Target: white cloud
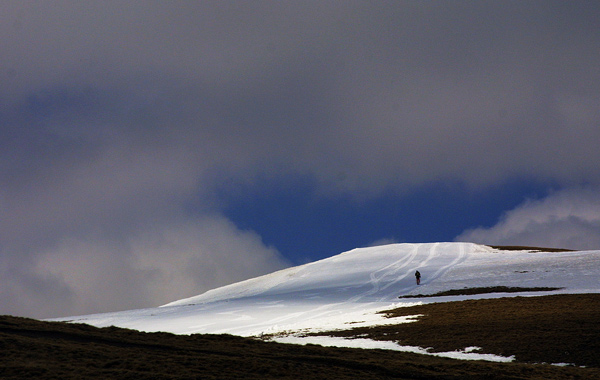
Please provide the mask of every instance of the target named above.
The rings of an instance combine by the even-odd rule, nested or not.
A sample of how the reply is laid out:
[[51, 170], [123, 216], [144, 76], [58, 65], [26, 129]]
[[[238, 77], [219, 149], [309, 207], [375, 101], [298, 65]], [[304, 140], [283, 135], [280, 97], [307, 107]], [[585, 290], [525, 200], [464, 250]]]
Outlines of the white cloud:
[[541, 200], [529, 200], [513, 210], [507, 212], [495, 226], [488, 228], [477, 228], [465, 231], [454, 240], [496, 245], [520, 245], [578, 249], [600, 249], [600, 192], [595, 188], [563, 190], [552, 194]]
[[367, 247], [372, 247], [385, 245], [394, 244], [398, 243], [398, 240], [392, 237], [393, 238], [384, 238], [378, 239], [374, 241], [367, 245]]
[[203, 291], [271, 272], [289, 266], [289, 262], [283, 258], [275, 248], [266, 246], [255, 232], [240, 230], [228, 220], [221, 216], [213, 215], [204, 217], [198, 220], [168, 227], [159, 231], [150, 231], [134, 238], [130, 244], [135, 261], [135, 268], [154, 275], [147, 281], [148, 289], [154, 300], [161, 299], [160, 304], [197, 294], [199, 289]]
[[181, 220], [165, 226], [150, 226], [129, 236], [122, 237], [108, 236], [98, 233], [63, 238], [51, 249], [41, 251], [30, 255], [29, 267], [13, 267], [13, 273], [9, 276], [3, 275], [0, 280], [0, 287], [13, 291], [2, 292], [0, 299], [5, 311], [19, 310], [18, 314], [38, 317], [62, 316], [157, 306], [179, 299], [199, 294], [216, 287], [254, 277], [284, 268], [290, 264], [273, 248], [265, 246], [258, 235], [250, 231], [241, 231], [222, 216], [214, 215], [194, 220]]

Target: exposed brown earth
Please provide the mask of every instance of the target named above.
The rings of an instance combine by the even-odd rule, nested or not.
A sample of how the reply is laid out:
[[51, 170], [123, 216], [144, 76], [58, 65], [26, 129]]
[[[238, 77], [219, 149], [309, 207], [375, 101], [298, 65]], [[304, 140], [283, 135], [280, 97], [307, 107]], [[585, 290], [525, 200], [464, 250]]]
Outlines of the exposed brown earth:
[[495, 249], [511, 251], [509, 250], [523, 250], [537, 252], [572, 252], [575, 250], [560, 248], [535, 247], [527, 246], [488, 246]]
[[496, 363], [477, 361], [464, 361], [391, 351], [335, 348], [327, 348], [314, 345], [302, 346], [282, 344], [226, 335], [200, 335], [182, 336], [166, 333], [145, 333], [112, 327], [99, 329], [88, 325], [41, 321], [5, 316], [0, 317], [0, 379], [304, 379], [595, 379], [600, 379], [599, 347], [600, 295], [563, 295], [552, 296], [440, 303], [389, 311], [389, 316], [425, 314], [418, 322], [370, 329], [356, 329], [343, 334], [348, 335], [368, 333], [375, 339], [397, 340], [403, 343], [446, 351], [469, 346], [480, 346], [484, 352], [515, 356], [521, 362], [566, 362], [593, 368], [565, 367], [524, 363]]
[[423, 298], [432, 297], [449, 296], [472, 295], [492, 293], [511, 293], [526, 292], [549, 291], [561, 290], [563, 288], [551, 287], [516, 287], [496, 286], [494, 287], [482, 287], [458, 289], [454, 289], [433, 294], [423, 295], [424, 294], [399, 296], [398, 298]]

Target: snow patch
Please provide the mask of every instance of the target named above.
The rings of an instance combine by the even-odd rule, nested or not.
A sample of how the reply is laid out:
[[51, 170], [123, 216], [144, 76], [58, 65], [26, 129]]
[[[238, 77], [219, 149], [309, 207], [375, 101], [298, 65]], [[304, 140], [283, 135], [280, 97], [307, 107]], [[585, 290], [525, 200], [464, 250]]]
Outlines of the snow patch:
[[361, 338], [351, 339], [327, 336], [311, 336], [307, 337], [293, 336], [287, 336], [283, 337], [276, 337], [271, 340], [282, 343], [303, 344], [301, 345], [312, 344], [316, 344], [328, 347], [340, 347], [370, 349], [382, 349], [413, 353], [464, 360], [480, 360], [496, 362], [509, 362], [514, 361], [514, 356], [506, 357], [490, 354], [482, 354], [473, 352], [479, 347], [468, 347], [463, 350], [447, 352], [431, 352], [427, 349], [419, 347], [409, 346], [402, 346], [390, 341], [379, 341]]

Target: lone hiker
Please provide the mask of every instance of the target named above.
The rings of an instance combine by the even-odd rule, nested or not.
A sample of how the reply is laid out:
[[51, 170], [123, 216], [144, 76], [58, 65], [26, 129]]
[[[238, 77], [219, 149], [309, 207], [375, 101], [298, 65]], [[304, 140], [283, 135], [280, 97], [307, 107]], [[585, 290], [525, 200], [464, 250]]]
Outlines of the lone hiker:
[[420, 283], [421, 275], [419, 271], [417, 270], [415, 273], [416, 280], [416, 284], [419, 285], [420, 285]]

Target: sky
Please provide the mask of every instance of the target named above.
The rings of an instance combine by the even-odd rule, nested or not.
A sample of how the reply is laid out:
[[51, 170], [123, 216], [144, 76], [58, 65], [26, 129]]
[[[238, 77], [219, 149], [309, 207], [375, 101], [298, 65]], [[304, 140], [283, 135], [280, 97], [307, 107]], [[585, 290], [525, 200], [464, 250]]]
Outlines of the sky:
[[0, 2], [0, 313], [43, 318], [156, 306], [244, 279], [331, 256], [352, 248], [397, 242], [470, 241], [480, 243], [595, 249], [600, 248], [600, 33], [600, 5], [593, 1], [455, 1], [451, 2], [383, 1], [169, 1], [23, 1]]

